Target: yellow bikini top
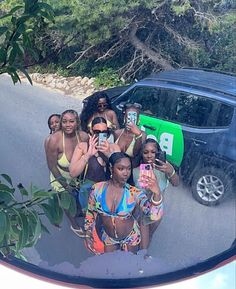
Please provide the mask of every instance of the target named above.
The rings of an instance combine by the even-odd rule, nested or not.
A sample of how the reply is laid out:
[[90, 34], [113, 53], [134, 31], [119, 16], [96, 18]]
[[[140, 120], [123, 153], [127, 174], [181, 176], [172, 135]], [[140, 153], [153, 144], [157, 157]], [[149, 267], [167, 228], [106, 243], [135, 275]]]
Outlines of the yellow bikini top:
[[[135, 143], [136, 139], [135, 141], [135, 136], [133, 136], [133, 138], [131, 142], [125, 152], [126, 153], [131, 157], [135, 156], [133, 155], [133, 151]], [[117, 145], [121, 136], [124, 132], [124, 128], [115, 142]]]
[[[70, 163], [67, 158], [65, 152], [65, 141], [64, 132], [62, 132], [63, 138], [63, 153], [60, 158], [57, 162], [59, 166], [63, 169], [63, 168], [68, 169], [70, 164]], [[76, 131], [76, 136], [78, 143], [79, 141], [79, 137]]]

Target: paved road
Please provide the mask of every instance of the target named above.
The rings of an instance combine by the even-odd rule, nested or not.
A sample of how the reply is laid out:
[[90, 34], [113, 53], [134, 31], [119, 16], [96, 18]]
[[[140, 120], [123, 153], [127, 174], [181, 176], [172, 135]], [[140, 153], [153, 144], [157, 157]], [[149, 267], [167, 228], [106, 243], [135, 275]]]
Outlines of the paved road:
[[[92, 257], [84, 248], [82, 241], [76, 237], [70, 229], [66, 218], [60, 230], [49, 225], [51, 235], [44, 235], [37, 245], [35, 250], [29, 250], [27, 254], [30, 262], [59, 271], [67, 272], [71, 274], [81, 274], [85, 276], [100, 276], [105, 272], [106, 277], [114, 277], [119, 276], [128, 277], [136, 275], [127, 271], [127, 266], [121, 266], [129, 256], [129, 262], [133, 261], [133, 265], [138, 274], [148, 275], [183, 268], [187, 266], [206, 259], [229, 248], [235, 236], [236, 223], [235, 216], [236, 209], [235, 200], [235, 195], [230, 196], [218, 207], [206, 207], [199, 204], [192, 198], [188, 188], [181, 185], [177, 189], [169, 187], [165, 195], [165, 216], [153, 238], [150, 250], [153, 260], [140, 265], [140, 257], [135, 257], [122, 254], [119, 258], [114, 258], [114, 254], [110, 255], [109, 264], [106, 256]], [[0, 76], [0, 172], [10, 174], [16, 183], [21, 182], [26, 186], [32, 183], [40, 187], [49, 188], [48, 172], [43, 147], [43, 141], [48, 134], [47, 119], [51, 113], [59, 113], [69, 108], [81, 111], [81, 101], [38, 87], [33, 87], [28, 84], [13, 85], [8, 77]], [[109, 268], [110, 274], [104, 265], [103, 260]], [[142, 270], [136, 270], [141, 266]]]

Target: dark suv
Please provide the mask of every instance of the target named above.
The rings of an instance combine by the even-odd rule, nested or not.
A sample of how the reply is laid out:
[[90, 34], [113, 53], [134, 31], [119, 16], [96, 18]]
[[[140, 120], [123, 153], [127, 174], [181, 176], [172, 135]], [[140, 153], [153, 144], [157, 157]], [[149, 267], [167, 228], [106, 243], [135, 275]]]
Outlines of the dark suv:
[[201, 203], [205, 205], [215, 205], [227, 194], [233, 191], [233, 187], [236, 175], [236, 77], [228, 74], [197, 69], [178, 69], [180, 70], [168, 71], [155, 74], [136, 83], [131, 86], [119, 96], [112, 100], [114, 111], [115, 109], [121, 119], [121, 110], [123, 105], [128, 102], [136, 102], [142, 104], [142, 110], [140, 118], [140, 127], [145, 130], [148, 136], [157, 139], [162, 149], [165, 150], [169, 161], [170, 161], [180, 168], [180, 174], [185, 182], [191, 184], [193, 197]]

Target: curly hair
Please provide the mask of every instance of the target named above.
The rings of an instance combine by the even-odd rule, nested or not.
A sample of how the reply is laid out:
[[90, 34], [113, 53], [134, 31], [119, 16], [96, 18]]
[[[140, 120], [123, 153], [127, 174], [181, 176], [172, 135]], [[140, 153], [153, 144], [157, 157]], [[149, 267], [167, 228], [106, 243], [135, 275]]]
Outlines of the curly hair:
[[107, 105], [107, 109], [111, 109], [111, 103], [109, 98], [107, 94], [103, 91], [98, 91], [100, 92], [96, 92], [88, 98], [87, 104], [84, 106], [80, 115], [80, 117], [81, 127], [83, 131], [88, 132], [88, 122], [91, 117], [97, 112], [98, 112], [98, 103], [99, 99], [104, 98], [106, 99]]

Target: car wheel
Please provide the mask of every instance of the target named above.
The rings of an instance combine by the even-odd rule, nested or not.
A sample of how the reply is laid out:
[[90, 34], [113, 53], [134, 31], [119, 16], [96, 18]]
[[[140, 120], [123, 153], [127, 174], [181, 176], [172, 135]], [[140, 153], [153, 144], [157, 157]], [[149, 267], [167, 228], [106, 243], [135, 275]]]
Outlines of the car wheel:
[[204, 167], [196, 172], [192, 180], [192, 194], [195, 199], [200, 203], [204, 205], [211, 206], [217, 205], [224, 197], [232, 191], [232, 181], [230, 177], [226, 175], [225, 171], [217, 168], [211, 167]]

